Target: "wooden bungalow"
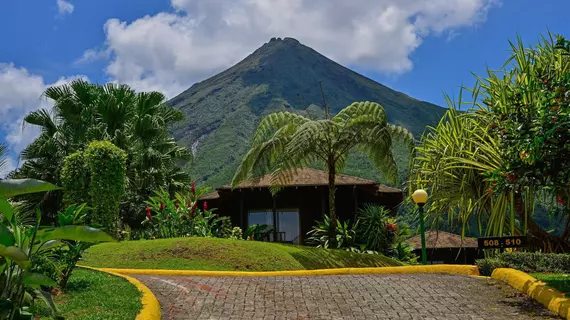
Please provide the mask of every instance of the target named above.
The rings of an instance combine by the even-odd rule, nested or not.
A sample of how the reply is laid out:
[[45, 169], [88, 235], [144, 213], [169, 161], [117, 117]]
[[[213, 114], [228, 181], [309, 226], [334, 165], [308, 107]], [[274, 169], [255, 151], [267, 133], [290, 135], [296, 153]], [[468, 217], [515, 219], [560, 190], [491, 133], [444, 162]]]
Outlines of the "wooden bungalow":
[[[433, 264], [474, 264], [476, 259], [482, 258], [482, 250], [478, 249], [477, 239], [466, 237], [462, 239], [461, 235], [451, 233], [442, 231], [430, 230], [425, 233], [426, 240], [427, 256], [428, 263]], [[421, 258], [421, 237], [418, 235], [406, 240], [414, 249], [414, 253]]]
[[[269, 240], [296, 243], [303, 243], [306, 234], [328, 211], [328, 174], [320, 170], [306, 168], [293, 171], [280, 191], [273, 197], [270, 190], [272, 176], [268, 175], [254, 181], [247, 181], [232, 189], [230, 185], [222, 186], [212, 193], [207, 194], [200, 198], [201, 202], [207, 201], [209, 207], [218, 209], [218, 213], [222, 216], [230, 216], [233, 224], [239, 226], [244, 230], [249, 226], [255, 224], [266, 224], [274, 227], [275, 232]], [[354, 221], [358, 210], [362, 205], [369, 203], [381, 205], [395, 212], [403, 199], [403, 194], [401, 190], [376, 183], [372, 180], [337, 174], [336, 179], [336, 211], [339, 219]]]

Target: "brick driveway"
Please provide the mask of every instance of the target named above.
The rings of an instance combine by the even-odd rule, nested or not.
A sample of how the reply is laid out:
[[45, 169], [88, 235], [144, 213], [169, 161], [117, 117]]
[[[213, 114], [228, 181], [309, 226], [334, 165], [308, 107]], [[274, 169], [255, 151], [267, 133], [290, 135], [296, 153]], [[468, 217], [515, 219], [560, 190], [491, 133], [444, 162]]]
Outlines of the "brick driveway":
[[411, 275], [360, 275], [293, 277], [190, 277], [134, 276], [146, 284], [157, 296], [162, 308], [162, 319], [168, 320], [183, 319], [297, 319], [452, 319], [557, 319], [539, 304], [506, 286], [490, 280], [451, 275], [431, 274]]

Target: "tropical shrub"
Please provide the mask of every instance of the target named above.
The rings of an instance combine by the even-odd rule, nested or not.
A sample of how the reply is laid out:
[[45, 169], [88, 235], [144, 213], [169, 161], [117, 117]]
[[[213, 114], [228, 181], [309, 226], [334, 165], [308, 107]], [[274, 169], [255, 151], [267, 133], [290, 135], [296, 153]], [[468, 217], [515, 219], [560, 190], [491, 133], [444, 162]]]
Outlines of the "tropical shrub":
[[193, 181], [187, 198], [179, 193], [175, 193], [175, 198], [171, 199], [169, 192], [161, 188], [151, 197], [146, 202], [147, 206], [145, 210], [147, 215], [145, 219], [142, 223], [145, 227], [146, 237], [151, 238], [166, 238], [196, 236], [203, 237], [230, 237], [232, 229], [231, 222], [229, 217], [219, 217], [215, 212], [216, 209], [209, 209], [206, 201], [201, 209], [198, 206], [198, 199], [209, 191], [208, 187], [196, 187]]
[[121, 199], [125, 192], [126, 174], [126, 153], [108, 141], [95, 141], [90, 143], [85, 151], [85, 159], [90, 174], [89, 189], [89, 204], [93, 211], [92, 222], [103, 226], [108, 230], [115, 231], [119, 216], [119, 207]]
[[495, 257], [484, 259], [476, 260], [476, 264], [479, 266], [481, 274], [486, 275], [490, 275], [494, 269], [503, 267], [514, 268], [529, 273], [541, 272], [546, 273], [570, 273], [570, 254], [560, 254], [532, 252], [504, 252]]
[[331, 241], [330, 237], [331, 233], [331, 224], [333, 223], [329, 217], [325, 215], [323, 221], [317, 221], [317, 223], [312, 230], [307, 233], [308, 236], [307, 243], [322, 248], [328, 248], [345, 249], [353, 251], [357, 251], [360, 250], [360, 246], [358, 246], [356, 242], [358, 226], [358, 221], [351, 225], [349, 220], [342, 222], [340, 220], [336, 220], [336, 228], [334, 228], [335, 234], [335, 241]]
[[479, 269], [480, 275], [485, 276], [491, 276], [492, 273], [495, 269], [509, 267], [507, 264], [499, 259], [495, 258], [487, 258], [483, 259], [479, 259], [475, 261], [475, 262]]
[[41, 213], [37, 209], [35, 219], [24, 219], [21, 211], [12, 207], [8, 199], [17, 196], [31, 193], [44, 192], [57, 189], [54, 185], [41, 181], [30, 179], [22, 179], [18, 180], [0, 180], [0, 212], [2, 216], [0, 223], [0, 254], [3, 258], [0, 262], [0, 319], [32, 319], [33, 315], [28, 310], [27, 304], [31, 298], [36, 298], [46, 302], [55, 315], [57, 310], [51, 299], [51, 294], [44, 288], [55, 286], [56, 282], [48, 276], [33, 271], [42, 268], [36, 264], [45, 260], [38, 257], [50, 253], [55, 248], [61, 246], [61, 240], [97, 242], [106, 241], [113, 241], [112, 237], [99, 230], [85, 226], [73, 226], [40, 228]]
[[390, 216], [390, 211], [384, 207], [375, 205], [368, 204], [359, 210], [357, 236], [359, 243], [363, 243], [366, 249], [379, 252], [385, 255], [389, 255], [392, 249], [398, 227], [396, 223], [396, 219]]
[[[58, 267], [57, 282], [60, 289], [64, 290], [67, 288], [67, 284], [77, 264], [86, 250], [94, 244], [93, 242], [78, 241], [70, 240], [60, 240], [64, 246], [53, 249], [57, 261]], [[58, 223], [59, 227], [76, 226], [81, 226], [86, 224], [88, 209], [85, 204], [79, 205], [73, 204], [64, 211], [58, 212]]]
[[243, 238], [243, 232], [241, 228], [239, 227], [234, 227], [231, 231], [231, 233], [229, 239], [238, 240], [242, 240]]

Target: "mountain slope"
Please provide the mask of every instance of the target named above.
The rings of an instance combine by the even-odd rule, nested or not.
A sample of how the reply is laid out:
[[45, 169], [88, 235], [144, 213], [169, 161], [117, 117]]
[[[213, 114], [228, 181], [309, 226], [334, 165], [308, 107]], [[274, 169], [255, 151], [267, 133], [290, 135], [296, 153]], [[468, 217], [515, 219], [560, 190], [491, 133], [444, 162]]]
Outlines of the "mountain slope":
[[[212, 186], [228, 183], [248, 148], [252, 134], [263, 116], [281, 110], [303, 113], [313, 117], [324, 116], [319, 81], [323, 82], [325, 96], [333, 114], [355, 101], [374, 101], [384, 106], [390, 122], [407, 128], [417, 135], [421, 134], [427, 124], [436, 124], [445, 110], [435, 105], [417, 100], [395, 91], [344, 67], [291, 38], [279, 39], [274, 38], [236, 65], [217, 75], [194, 85], [170, 101], [170, 105], [183, 111], [188, 117], [171, 130], [177, 141], [192, 148], [195, 152], [194, 177]], [[345, 172], [375, 179], [382, 179], [362, 156], [354, 155], [348, 164]], [[403, 168], [407, 165], [402, 150], [397, 150]]]

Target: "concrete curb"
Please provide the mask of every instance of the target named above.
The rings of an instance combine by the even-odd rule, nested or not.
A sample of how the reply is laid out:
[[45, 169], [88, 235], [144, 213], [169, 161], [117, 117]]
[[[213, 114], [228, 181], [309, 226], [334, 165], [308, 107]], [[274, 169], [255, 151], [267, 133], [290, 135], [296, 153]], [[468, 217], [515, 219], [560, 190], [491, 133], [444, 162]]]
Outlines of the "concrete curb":
[[561, 292], [548, 286], [543, 282], [521, 271], [509, 268], [498, 268], [493, 271], [491, 278], [502, 281], [514, 288], [526, 294], [541, 303], [551, 311], [559, 315], [565, 319], [570, 319], [570, 298], [568, 298]]
[[102, 269], [89, 267], [85, 266], [77, 266], [81, 268], [107, 273], [115, 276], [120, 277], [125, 279], [135, 286], [142, 294], [142, 308], [138, 315], [137, 314], [136, 320], [160, 320], [161, 318], [160, 306], [158, 301], [152, 291], [141, 282], [134, 278], [123, 274]]
[[100, 270], [105, 272], [121, 274], [144, 275], [181, 276], [198, 276], [221, 277], [253, 277], [276, 276], [306, 276], [364, 274], [406, 274], [429, 273], [437, 273], [454, 274], [470, 276], [478, 276], [479, 272], [478, 267], [471, 265], [429, 265], [425, 266], [411, 266], [389, 267], [365, 268], [348, 268], [330, 269], [308, 270], [280, 271], [254, 272], [228, 271], [210, 271], [188, 270], [165, 270], [143, 269], [127, 269], [105, 268], [96, 268], [96, 270]]

